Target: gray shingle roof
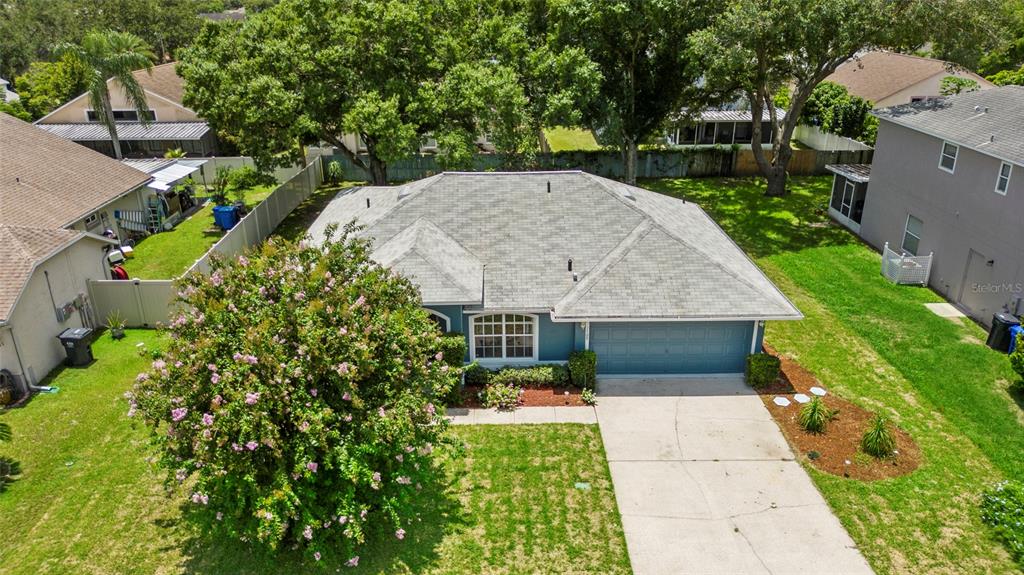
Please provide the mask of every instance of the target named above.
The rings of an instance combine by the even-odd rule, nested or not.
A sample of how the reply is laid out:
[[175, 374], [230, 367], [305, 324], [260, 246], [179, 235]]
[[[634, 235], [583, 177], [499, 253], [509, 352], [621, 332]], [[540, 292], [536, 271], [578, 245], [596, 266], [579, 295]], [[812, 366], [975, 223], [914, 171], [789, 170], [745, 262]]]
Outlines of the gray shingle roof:
[[[555, 319], [645, 318], [656, 319], [800, 318], [799, 312], [736, 245], [697, 205], [578, 171], [515, 173], [446, 173], [400, 187], [363, 187], [339, 195], [326, 207], [309, 231], [319, 241], [328, 225], [356, 220], [365, 227], [360, 234], [375, 241], [374, 259], [400, 270], [404, 266], [423, 291], [425, 304], [437, 304], [434, 292], [450, 298], [450, 291], [465, 287], [464, 296], [480, 281], [475, 264], [480, 263], [484, 277], [482, 305], [485, 309], [552, 311]], [[579, 281], [566, 268], [570, 257]]]
[[1024, 166], [1024, 133], [1021, 129], [1024, 124], [1024, 86], [1005, 86], [996, 88], [876, 110], [873, 114], [883, 119], [1019, 165]]

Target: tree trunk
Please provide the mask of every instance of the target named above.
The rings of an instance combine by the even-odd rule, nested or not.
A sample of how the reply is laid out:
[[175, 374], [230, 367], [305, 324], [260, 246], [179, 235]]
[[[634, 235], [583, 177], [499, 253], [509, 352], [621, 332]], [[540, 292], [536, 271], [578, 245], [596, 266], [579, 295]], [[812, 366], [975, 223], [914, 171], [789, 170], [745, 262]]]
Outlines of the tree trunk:
[[371, 152], [370, 155], [370, 167], [369, 172], [372, 184], [378, 186], [383, 186], [387, 185], [387, 180], [386, 163], [384, 162]]
[[116, 160], [122, 160], [123, 158], [115, 120], [113, 114], [112, 105], [110, 101], [109, 93], [105, 88], [101, 98], [103, 110], [96, 111], [105, 118], [105, 123], [109, 133]]
[[635, 139], [630, 136], [624, 136], [624, 149], [625, 171], [625, 179], [627, 184], [636, 185], [637, 144]]

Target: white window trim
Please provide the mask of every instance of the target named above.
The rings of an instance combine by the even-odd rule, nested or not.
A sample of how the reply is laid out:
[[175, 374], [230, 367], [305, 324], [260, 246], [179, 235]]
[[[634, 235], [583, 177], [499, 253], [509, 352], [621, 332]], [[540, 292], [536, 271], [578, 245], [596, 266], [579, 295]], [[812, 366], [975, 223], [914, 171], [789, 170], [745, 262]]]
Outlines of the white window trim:
[[[959, 145], [943, 140], [940, 146], [940, 158], [938, 164], [939, 169], [951, 174], [955, 173], [956, 166], [959, 156]], [[945, 148], [947, 145], [952, 147], [956, 150], [953, 156], [953, 167], [948, 169], [942, 165], [942, 160], [946, 157]]]
[[430, 315], [434, 315], [444, 320], [445, 324], [445, 328], [444, 330], [446, 333], [451, 331], [451, 321], [450, 317], [442, 313], [430, 308], [422, 308]]
[[[1013, 165], [1005, 161], [1001, 161], [997, 177], [996, 185], [994, 189], [995, 193], [1006, 196], [1008, 191], [1010, 182], [1012, 175]], [[1009, 171], [1006, 176], [1006, 187], [1002, 190], [999, 189], [999, 184], [1003, 177], [1002, 173], [1004, 165], [1005, 166], [1009, 167]]]
[[[922, 232], [923, 230], [924, 222], [919, 218], [917, 218], [911, 214], [908, 214], [905, 224], [903, 237], [901, 239], [901, 245], [900, 250], [909, 253], [911, 253], [906, 249], [905, 244], [906, 236], [908, 235], [912, 236], [917, 239], [918, 243], [918, 248], [920, 248], [921, 237], [909, 231], [909, 220], [912, 218], [916, 219], [921, 222]], [[919, 255], [914, 253], [913, 255]], [[920, 251], [919, 249], [916, 251]]]
[[[470, 357], [470, 361], [478, 361], [483, 365], [512, 365], [526, 363], [534, 363], [539, 361], [539, 319], [538, 315], [530, 313], [510, 311], [488, 312], [480, 313], [469, 316], [469, 330], [468, 338]], [[477, 358], [475, 354], [475, 321], [480, 318], [493, 315], [520, 315], [530, 318], [533, 323], [533, 352], [531, 357], [508, 358], [504, 357], [498, 358]], [[502, 347], [503, 357], [505, 354], [505, 340], [506, 334], [502, 333]]]

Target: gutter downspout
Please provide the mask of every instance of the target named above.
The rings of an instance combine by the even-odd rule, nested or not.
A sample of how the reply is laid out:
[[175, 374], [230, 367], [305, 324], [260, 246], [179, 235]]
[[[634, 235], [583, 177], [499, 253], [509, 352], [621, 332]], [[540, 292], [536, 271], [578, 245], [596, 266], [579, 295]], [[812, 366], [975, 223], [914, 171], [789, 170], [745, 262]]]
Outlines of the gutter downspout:
[[10, 333], [13, 345], [20, 372], [20, 375], [27, 389], [31, 392], [32, 384], [28, 380], [28, 376], [25, 370], [19, 348], [16, 339], [13, 328], [7, 321], [0, 323], [0, 328], [6, 328]]

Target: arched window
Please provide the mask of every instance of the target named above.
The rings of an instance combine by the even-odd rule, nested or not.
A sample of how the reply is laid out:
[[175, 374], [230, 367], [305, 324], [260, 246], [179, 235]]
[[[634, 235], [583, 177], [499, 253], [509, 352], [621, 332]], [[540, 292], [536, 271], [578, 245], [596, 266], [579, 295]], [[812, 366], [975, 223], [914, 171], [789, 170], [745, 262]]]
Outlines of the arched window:
[[472, 317], [472, 326], [471, 359], [537, 359], [537, 317], [529, 314], [489, 314]]
[[442, 333], [448, 333], [451, 329], [451, 322], [449, 317], [444, 314], [428, 308], [424, 308], [431, 320], [435, 322]]

